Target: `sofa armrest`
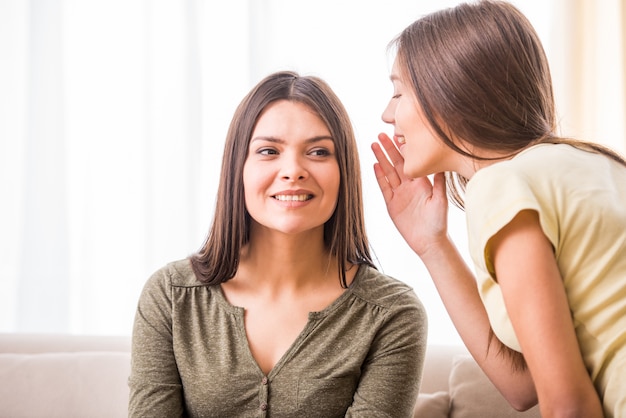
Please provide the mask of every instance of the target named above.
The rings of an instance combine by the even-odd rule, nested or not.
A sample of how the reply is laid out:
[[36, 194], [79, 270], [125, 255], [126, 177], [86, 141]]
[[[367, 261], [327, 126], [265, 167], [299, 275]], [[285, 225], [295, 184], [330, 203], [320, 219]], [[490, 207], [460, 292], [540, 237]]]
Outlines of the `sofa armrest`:
[[21, 353], [28, 354], [58, 352], [108, 351], [117, 352], [126, 352], [130, 353], [131, 347], [131, 336], [125, 336], [70, 335], [64, 334], [39, 334], [17, 333], [0, 333], [0, 353]]
[[129, 390], [127, 382], [130, 370], [130, 352], [99, 351], [65, 352], [29, 354], [0, 353], [0, 403], [3, 417], [69, 417], [122, 418], [127, 416]]
[[449, 378], [453, 365], [453, 359], [459, 355], [470, 355], [465, 346], [459, 345], [454, 345], [434, 344], [427, 347], [426, 356], [423, 372], [420, 393], [426, 393], [447, 392], [449, 389]]

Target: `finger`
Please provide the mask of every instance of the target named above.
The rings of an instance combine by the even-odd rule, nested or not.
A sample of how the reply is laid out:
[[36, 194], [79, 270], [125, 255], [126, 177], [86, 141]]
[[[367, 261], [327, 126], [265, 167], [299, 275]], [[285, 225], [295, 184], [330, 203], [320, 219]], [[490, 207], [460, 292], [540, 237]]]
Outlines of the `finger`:
[[385, 153], [382, 149], [379, 143], [372, 143], [371, 148], [379, 164], [380, 164], [384, 167], [387, 172], [386, 168], [389, 167], [393, 168], [393, 165]]
[[378, 166], [381, 175], [385, 177], [385, 180], [391, 188], [396, 188], [401, 184], [402, 180], [399, 173], [398, 168], [391, 163], [384, 152], [378, 143], [372, 143], [372, 149], [376, 158], [378, 162], [377, 166]]
[[396, 144], [388, 135], [384, 133], [380, 133], [378, 136], [379, 141], [384, 148], [391, 161], [393, 162], [394, 166], [402, 165], [403, 167], [404, 162], [404, 158], [400, 152]]
[[433, 197], [439, 200], [446, 200], [447, 202], [446, 187], [445, 174], [442, 172], [436, 173], [433, 177]]
[[393, 190], [387, 179], [387, 177], [380, 164], [381, 163], [374, 163], [374, 170], [376, 179], [385, 201], [388, 204], [391, 200], [393, 196]]

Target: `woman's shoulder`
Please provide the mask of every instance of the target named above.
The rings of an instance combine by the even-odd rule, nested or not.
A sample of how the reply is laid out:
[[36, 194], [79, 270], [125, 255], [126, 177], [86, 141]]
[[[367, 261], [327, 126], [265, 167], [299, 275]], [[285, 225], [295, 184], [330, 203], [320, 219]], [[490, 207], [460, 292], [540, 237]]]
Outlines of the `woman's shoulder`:
[[555, 143], [542, 143], [531, 146], [523, 150], [510, 161], [522, 163], [531, 161], [536, 163], [536, 161], [549, 163], [550, 162], [554, 163], [555, 161], [568, 163], [569, 160], [573, 163], [578, 163], [582, 160], [588, 159], [593, 160], [607, 158], [602, 154], [583, 147], [582, 145], [577, 146], [575, 142], [560, 142]]
[[581, 186], [587, 185], [592, 188], [605, 178], [605, 172], [622, 179], [626, 177], [626, 170], [610, 170], [611, 166], [618, 163], [603, 154], [580, 148], [568, 143], [546, 143], [532, 146], [520, 152], [511, 159], [494, 163], [477, 171], [467, 185], [466, 194], [469, 200], [477, 191], [500, 194], [508, 189], [516, 189], [512, 185], [518, 184], [524, 187], [531, 186], [534, 190], [538, 188], [545, 191], [562, 190], [569, 188], [580, 190]]
[[576, 148], [568, 144], [559, 144], [547, 143], [532, 146], [520, 152], [510, 159], [493, 163], [477, 171], [467, 184], [466, 191], [466, 200], [469, 207], [472, 201], [480, 201], [491, 200], [492, 195], [500, 196], [509, 192], [516, 192], [520, 189], [526, 189], [534, 187], [550, 188], [568, 186], [562, 182], [566, 175], [571, 173], [574, 168], [580, 168], [589, 164], [594, 164], [595, 159], [605, 157]]
[[353, 290], [354, 294], [364, 300], [381, 307], [388, 308], [401, 305], [417, 307], [423, 309], [420, 301], [411, 286], [404, 282], [396, 278], [386, 274], [368, 265], [361, 265], [359, 269]]
[[167, 263], [152, 274], [148, 281], [154, 285], [178, 287], [190, 287], [207, 286], [198, 280], [191, 265], [189, 258], [185, 258]]
[[545, 143], [535, 145], [523, 150], [519, 153], [509, 160], [496, 163], [486, 168], [494, 170], [509, 171], [527, 171], [531, 173], [542, 172], [546, 172], [563, 173], [563, 170], [572, 167], [593, 167], [603, 162], [608, 163], [612, 160], [603, 154], [576, 146], [572, 143]]

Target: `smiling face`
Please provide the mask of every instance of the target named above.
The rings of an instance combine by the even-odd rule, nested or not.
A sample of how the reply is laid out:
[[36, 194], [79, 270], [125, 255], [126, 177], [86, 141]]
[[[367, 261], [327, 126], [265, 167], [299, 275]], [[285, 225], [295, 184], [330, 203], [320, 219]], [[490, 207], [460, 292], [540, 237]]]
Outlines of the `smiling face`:
[[394, 91], [391, 99], [383, 113], [382, 117], [383, 121], [394, 126], [394, 137], [400, 146], [400, 151], [405, 159], [404, 172], [407, 176], [415, 178], [445, 171], [454, 171], [453, 161], [457, 159], [458, 155], [435, 135], [425, 116], [409, 82], [406, 81], [396, 59], [393, 66], [390, 78], [393, 84]]
[[269, 105], [260, 116], [253, 131], [243, 172], [244, 193], [247, 210], [253, 220], [253, 230], [258, 226], [288, 234], [295, 234], [315, 229], [323, 235], [323, 225], [333, 214], [337, 203], [340, 181], [339, 167], [335, 154], [335, 146], [329, 130], [320, 117], [307, 106], [297, 102], [280, 100]]

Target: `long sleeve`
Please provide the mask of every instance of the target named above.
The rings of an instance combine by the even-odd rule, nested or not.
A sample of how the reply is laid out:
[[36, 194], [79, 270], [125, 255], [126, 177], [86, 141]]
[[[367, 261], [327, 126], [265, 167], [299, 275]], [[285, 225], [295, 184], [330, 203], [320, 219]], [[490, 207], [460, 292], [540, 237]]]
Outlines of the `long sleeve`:
[[129, 417], [178, 417], [183, 416], [183, 392], [174, 354], [172, 331], [172, 308], [170, 278], [166, 267], [153, 275], [146, 284], [140, 297], [134, 323], [132, 342], [131, 371], [129, 382], [130, 389], [129, 410]]
[[398, 297], [396, 303], [391, 307], [388, 315], [371, 344], [369, 353], [363, 367], [363, 371], [355, 394], [353, 403], [346, 413], [346, 417], [394, 417], [411, 417], [419, 390], [427, 341], [427, 318], [425, 310], [413, 291], [407, 291]]

